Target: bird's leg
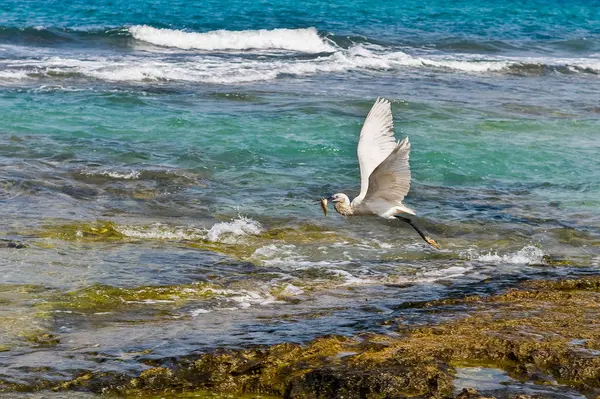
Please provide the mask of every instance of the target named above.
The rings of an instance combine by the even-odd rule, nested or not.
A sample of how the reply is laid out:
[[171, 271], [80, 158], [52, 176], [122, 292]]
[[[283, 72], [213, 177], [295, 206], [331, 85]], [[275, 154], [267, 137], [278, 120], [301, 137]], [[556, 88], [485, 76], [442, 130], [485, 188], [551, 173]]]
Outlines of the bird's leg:
[[440, 248], [436, 241], [429, 237], [424, 234], [421, 229], [420, 229], [415, 225], [411, 219], [396, 215], [395, 217], [409, 224], [420, 236], [423, 240], [433, 247], [439, 250]]

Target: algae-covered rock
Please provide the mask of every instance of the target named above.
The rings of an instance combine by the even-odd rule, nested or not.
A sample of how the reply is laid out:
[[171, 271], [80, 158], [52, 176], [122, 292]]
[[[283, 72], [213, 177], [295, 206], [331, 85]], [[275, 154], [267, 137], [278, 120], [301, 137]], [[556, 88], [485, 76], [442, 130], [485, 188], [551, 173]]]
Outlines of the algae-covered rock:
[[35, 307], [30, 306], [46, 296], [48, 290], [43, 286], [31, 284], [0, 284], [0, 347], [10, 350], [25, 343], [34, 346], [52, 346], [58, 343], [57, 338], [49, 332], [52, 330], [51, 319], [46, 315], [39, 313]]
[[[144, 240], [166, 240], [179, 242], [188, 247], [209, 251], [221, 253], [225, 255], [251, 262], [258, 261], [253, 256], [257, 250], [266, 246], [276, 244], [300, 246], [306, 246], [310, 248], [337, 243], [353, 244], [359, 242], [354, 239], [312, 224], [304, 224], [293, 227], [275, 227], [265, 230], [255, 221], [246, 230], [236, 227], [230, 231], [226, 225], [218, 234], [209, 229], [186, 227], [176, 227], [164, 225], [136, 226], [129, 226], [119, 225], [111, 221], [98, 220], [93, 222], [78, 222], [49, 224], [45, 225], [42, 231], [29, 232], [33, 235], [53, 239], [88, 242], [121, 241], [129, 243]], [[50, 244], [44, 243], [36, 243], [37, 246]], [[237, 223], [238, 219], [226, 223]], [[247, 219], [241, 219], [245, 224]]]
[[284, 344], [261, 348], [203, 354], [199, 359], [182, 359], [173, 366], [156, 368], [145, 372], [117, 391], [121, 393], [184, 392], [201, 389], [219, 393], [246, 393], [265, 394], [289, 398], [404, 398], [408, 397], [437, 398], [458, 397], [462, 398], [485, 397], [472, 389], [453, 394], [454, 368], [476, 366], [502, 369], [520, 381], [557, 381], [587, 394], [600, 394], [600, 358], [572, 345], [573, 340], [594, 343], [600, 342], [600, 277], [573, 280], [527, 283], [523, 289], [510, 291], [493, 297], [476, 297], [419, 304], [421, 309], [450, 314], [460, 305], [464, 316], [452, 321], [400, 330], [400, 337], [370, 334], [355, 338], [331, 336], [318, 339], [306, 345]]
[[13, 240], [1, 239], [0, 240], [0, 248], [4, 248], [23, 249], [28, 247], [29, 246], [25, 243]]
[[179, 303], [190, 300], [207, 298], [212, 295], [215, 288], [203, 283], [174, 286], [147, 286], [127, 288], [110, 286], [98, 284], [82, 289], [66, 293], [37, 305], [38, 310], [65, 310], [89, 313], [117, 311], [122, 308], [138, 304]]
[[[78, 389], [138, 397], [174, 397], [190, 393], [222, 395], [265, 395], [289, 398], [459, 398], [486, 397], [480, 391], [468, 390], [454, 393], [455, 370], [461, 367], [487, 367], [503, 370], [516, 380], [542, 384], [562, 384], [591, 397], [600, 393], [600, 358], [595, 351], [600, 345], [600, 276], [569, 280], [529, 282], [520, 287], [491, 297], [476, 296], [414, 304], [423, 312], [436, 312], [442, 321], [416, 327], [398, 327], [395, 336], [370, 333], [355, 337], [325, 336], [303, 345], [290, 343], [239, 350], [224, 350], [176, 359], [153, 360], [156, 367], [144, 371], [136, 377], [106, 374], [83, 374], [72, 380], [53, 385], [56, 390]], [[116, 296], [136, 300], [152, 296], [172, 297], [172, 291], [146, 291], [135, 289], [118, 291]], [[83, 297], [95, 297], [95, 292], [82, 292]], [[43, 343], [45, 335], [40, 333], [38, 340]], [[53, 338], [49, 333], [46, 341], [52, 342]], [[105, 306], [116, 306], [110, 300]]]
[[72, 223], [68, 224], [47, 226], [45, 230], [39, 234], [43, 237], [52, 238], [57, 238], [65, 240], [83, 240], [87, 241], [120, 240], [125, 237], [117, 228], [115, 223], [108, 221], [98, 221], [94, 223]]
[[56, 335], [51, 333], [43, 332], [45, 333], [33, 334], [26, 336], [26, 340], [39, 346], [54, 346], [60, 343], [60, 338]]
[[143, 371], [138, 378], [132, 379], [131, 384], [132, 388], [148, 388], [152, 389], [154, 387], [168, 387], [171, 380], [173, 376], [173, 373], [170, 369], [162, 367], [156, 367]]
[[557, 238], [559, 242], [571, 245], [577, 247], [585, 246], [588, 245], [592, 246], [596, 246], [600, 245], [600, 238], [583, 231], [570, 228], [559, 228], [559, 229], [550, 230]]

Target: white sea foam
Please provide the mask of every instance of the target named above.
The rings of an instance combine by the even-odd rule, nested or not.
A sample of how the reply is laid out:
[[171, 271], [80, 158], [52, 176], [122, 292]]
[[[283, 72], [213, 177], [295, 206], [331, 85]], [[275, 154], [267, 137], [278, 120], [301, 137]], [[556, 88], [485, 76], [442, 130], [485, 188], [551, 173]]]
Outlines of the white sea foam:
[[295, 296], [304, 294], [304, 290], [292, 284], [286, 284], [284, 288], [278, 295], [281, 296]]
[[471, 268], [469, 267], [455, 266], [451, 266], [451, 267], [444, 269], [433, 270], [422, 273], [422, 276], [425, 280], [430, 279], [432, 281], [443, 278], [445, 279], [449, 278], [453, 278], [461, 276], [467, 273]]
[[341, 285], [361, 285], [376, 284], [381, 283], [382, 280], [363, 277], [358, 277], [349, 272], [345, 270], [339, 269], [332, 269], [328, 271], [331, 272], [330, 273], [341, 277], [344, 279], [344, 283]]
[[259, 222], [247, 217], [240, 216], [228, 222], [220, 222], [213, 225], [207, 233], [207, 239], [216, 242], [233, 243], [237, 242], [236, 237], [247, 235], [256, 235], [261, 233], [263, 229]]
[[174, 299], [170, 300], [147, 299], [143, 299], [145, 300], [128, 300], [123, 302], [127, 303], [131, 303], [146, 304], [151, 304], [170, 303], [175, 302], [175, 300]]
[[157, 223], [150, 226], [118, 226], [116, 229], [122, 234], [130, 238], [147, 239], [172, 240], [185, 240], [202, 239], [206, 238], [206, 231], [199, 229], [189, 228], [171, 227]]
[[332, 52], [336, 49], [322, 39], [315, 28], [295, 29], [252, 30], [238, 31], [219, 30], [203, 33], [190, 32], [168, 29], [157, 29], [143, 24], [129, 27], [129, 33], [136, 39], [160, 46], [169, 47], [174, 47], [187, 50], [194, 49], [211, 51], [220, 50], [285, 50], [311, 53]]
[[[256, 305], [263, 306], [276, 303], [284, 303], [284, 301], [277, 299], [270, 291], [270, 287], [266, 285], [260, 290], [231, 289], [208, 287], [200, 291], [200, 294], [204, 293], [209, 294], [211, 298], [216, 298], [218, 305], [209, 309], [201, 308], [194, 309], [189, 313], [194, 317], [198, 315], [215, 311], [246, 309]], [[277, 293], [278, 297], [290, 297], [304, 294], [304, 290], [287, 282]]]
[[191, 316], [194, 317], [199, 316], [197, 315], [209, 313], [212, 311], [207, 309], [197, 308], [199, 309], [195, 309], [190, 312]]
[[495, 72], [500, 71], [510, 66], [512, 63], [505, 61], [485, 61], [463, 60], [441, 59], [443, 60], [427, 59], [420, 58], [419, 60], [423, 66], [451, 69], [467, 72], [477, 72], [481, 73], [486, 72]]
[[396, 284], [407, 283], [434, 283], [438, 281], [458, 278], [467, 274], [473, 269], [471, 266], [452, 266], [447, 268], [432, 270], [421, 272], [414, 276], [401, 276], [393, 278], [392, 282]]
[[217, 296], [223, 301], [231, 303], [232, 302], [237, 306], [235, 307], [228, 306], [219, 308], [221, 309], [244, 309], [254, 305], [265, 305], [277, 302], [279, 302], [276, 298], [267, 291], [238, 290], [228, 289], [206, 288], [200, 292], [203, 292]]
[[[55, 80], [64, 78], [83, 77], [112, 82], [143, 82], [166, 81], [193, 82], [217, 84], [236, 84], [271, 80], [286, 76], [302, 76], [326, 73], [341, 73], [349, 71], [390, 71], [408, 69], [431, 69], [453, 71], [464, 73], [496, 73], [530, 65], [545, 65], [556, 68], [564, 68], [576, 73], [600, 73], [600, 58], [510, 57], [479, 55], [410, 54], [390, 48], [360, 44], [347, 49], [325, 42], [314, 29], [228, 32], [192, 33], [138, 26], [129, 28], [141, 32], [150, 32], [158, 38], [180, 37], [183, 43], [192, 42], [205, 43], [207, 47], [206, 53], [188, 52], [174, 57], [157, 53], [138, 55], [116, 55], [107, 57], [83, 55], [68, 57], [60, 57], [44, 55], [13, 59], [4, 59], [0, 65], [0, 82], [12, 84], [21, 80], [50, 79]], [[315, 54], [328, 52], [311, 57], [280, 57], [263, 51], [278, 48]], [[255, 46], [243, 52], [226, 54], [208, 53], [209, 49], [246, 48], [255, 40]], [[223, 37], [234, 44], [217, 44]], [[270, 36], [280, 38], [282, 43], [271, 41]], [[247, 56], [261, 53], [261, 57]]]
[[0, 70], [0, 80], [15, 81], [23, 80], [29, 78], [29, 73], [25, 70]]
[[140, 171], [133, 170], [128, 172], [111, 171], [93, 172], [85, 172], [86, 175], [90, 176], [97, 175], [101, 175], [110, 177], [115, 179], [132, 180], [138, 179], [140, 175]]
[[209, 229], [186, 227], [170, 226], [158, 223], [148, 226], [122, 225], [115, 227], [117, 231], [130, 238], [167, 240], [208, 240], [216, 242], [235, 243], [239, 241], [239, 237], [247, 235], [256, 235], [263, 231], [259, 222], [249, 218], [240, 216], [228, 222], [220, 222], [215, 224]]
[[293, 251], [297, 246], [290, 244], [275, 245], [277, 244], [270, 244], [256, 249], [254, 253], [252, 254], [252, 258], [267, 260], [280, 259], [283, 257], [289, 258], [292, 257], [297, 258], [298, 254]]
[[470, 251], [462, 255], [469, 259], [487, 263], [497, 263], [520, 264], [538, 264], [543, 263], [543, 258], [545, 254], [541, 249], [531, 245], [530, 245], [523, 248], [515, 253], [511, 253], [500, 255], [496, 252], [489, 252], [485, 254], [480, 254], [474, 251]]

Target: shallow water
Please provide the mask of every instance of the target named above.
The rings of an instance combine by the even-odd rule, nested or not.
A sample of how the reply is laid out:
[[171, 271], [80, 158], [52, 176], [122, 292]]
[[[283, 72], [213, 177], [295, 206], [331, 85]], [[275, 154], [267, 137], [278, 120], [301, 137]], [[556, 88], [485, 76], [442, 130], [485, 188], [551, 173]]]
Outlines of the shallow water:
[[[214, 348], [305, 341], [326, 333], [354, 334], [368, 330], [393, 334], [396, 327], [382, 321], [401, 316], [406, 324], [423, 324], [436, 319], [405, 303], [447, 297], [498, 292], [525, 280], [597, 273], [600, 256], [599, 148], [600, 104], [598, 7], [587, 3], [556, 6], [533, 4], [524, 9], [510, 1], [485, 7], [469, 2], [406, 3], [403, 7], [354, 1], [336, 4], [276, 2], [271, 8], [236, 1], [226, 7], [209, 1], [203, 8], [182, 2], [157, 3], [141, 13], [134, 2], [116, 1], [112, 7], [96, 8], [80, 2], [67, 11], [62, 2], [37, 8], [38, 2], [3, 2], [0, 29], [0, 202], [3, 213], [2, 238], [26, 242], [27, 249], [0, 248], [0, 379], [11, 382], [70, 379], [83, 369], [136, 374], [151, 360], [196, 353]], [[391, 99], [397, 137], [410, 136], [413, 183], [406, 204], [417, 210], [420, 224], [443, 246], [440, 252], [430, 248], [407, 226], [375, 219], [344, 219], [332, 212], [324, 219], [315, 198], [342, 191], [355, 196], [359, 186], [355, 144], [363, 120], [377, 95]]]

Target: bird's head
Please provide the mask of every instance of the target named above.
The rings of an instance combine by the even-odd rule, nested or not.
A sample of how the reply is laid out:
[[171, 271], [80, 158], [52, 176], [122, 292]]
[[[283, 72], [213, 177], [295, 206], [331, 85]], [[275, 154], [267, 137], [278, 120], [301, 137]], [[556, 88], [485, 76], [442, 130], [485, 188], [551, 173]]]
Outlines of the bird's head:
[[327, 208], [328, 202], [341, 203], [348, 206], [350, 205], [350, 201], [349, 197], [345, 194], [341, 193], [337, 193], [329, 197], [325, 197], [318, 200], [316, 201], [320, 203], [322, 209], [325, 216], [327, 215]]
[[346, 194], [342, 193], [337, 193], [328, 198], [328, 200], [335, 203], [339, 202], [346, 203], [350, 203], [349, 197]]

